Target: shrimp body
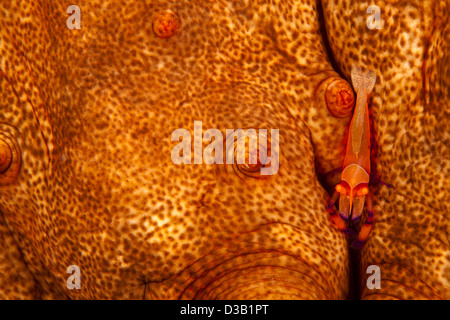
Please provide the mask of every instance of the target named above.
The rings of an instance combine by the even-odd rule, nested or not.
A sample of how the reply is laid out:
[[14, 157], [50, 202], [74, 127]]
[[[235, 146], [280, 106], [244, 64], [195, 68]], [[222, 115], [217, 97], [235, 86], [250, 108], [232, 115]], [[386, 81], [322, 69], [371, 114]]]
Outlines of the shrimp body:
[[[372, 203], [370, 197], [368, 186], [370, 178], [370, 126], [368, 106], [368, 98], [374, 87], [376, 79], [376, 74], [372, 71], [363, 69], [359, 67], [353, 67], [351, 73], [352, 83], [357, 95], [356, 105], [351, 122], [347, 142], [346, 152], [341, 179], [341, 183], [336, 186], [336, 191], [331, 199], [328, 207], [332, 220], [333, 225], [342, 231], [349, 233], [350, 231], [349, 226], [350, 222], [359, 220], [362, 214], [366, 197], [367, 195], [368, 216], [353, 246], [362, 246], [367, 239], [371, 230], [373, 219]], [[339, 216], [335, 214], [337, 213], [332, 209], [339, 196]]]

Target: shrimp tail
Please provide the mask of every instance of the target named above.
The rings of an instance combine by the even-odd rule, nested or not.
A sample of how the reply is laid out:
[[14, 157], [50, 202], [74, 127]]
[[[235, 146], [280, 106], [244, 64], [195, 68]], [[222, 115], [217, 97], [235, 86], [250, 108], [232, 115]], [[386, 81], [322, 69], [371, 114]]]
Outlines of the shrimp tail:
[[362, 88], [366, 94], [369, 95], [372, 91], [374, 87], [376, 80], [376, 74], [375, 72], [371, 70], [367, 70], [363, 68], [355, 66], [353, 66], [351, 72], [351, 77], [353, 86], [356, 92], [361, 92]]

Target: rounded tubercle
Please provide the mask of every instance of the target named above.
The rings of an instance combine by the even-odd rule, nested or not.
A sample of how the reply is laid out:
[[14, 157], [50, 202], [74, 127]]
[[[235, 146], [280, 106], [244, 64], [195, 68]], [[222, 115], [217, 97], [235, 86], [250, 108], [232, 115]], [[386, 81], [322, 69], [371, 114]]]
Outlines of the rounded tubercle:
[[152, 27], [154, 32], [157, 37], [164, 39], [169, 38], [175, 35], [179, 31], [180, 27], [180, 23], [179, 19], [175, 13], [170, 10], [166, 10], [156, 14], [154, 18]]
[[325, 94], [325, 98], [328, 109], [333, 116], [340, 118], [346, 117], [352, 114], [353, 108], [355, 103], [355, 99], [353, 91], [349, 83], [343, 79], [337, 78], [328, 84]]
[[10, 167], [12, 163], [12, 151], [10, 147], [5, 141], [1, 140], [0, 141], [0, 174], [6, 172]]
[[21, 164], [21, 153], [18, 142], [14, 137], [5, 132], [0, 132], [0, 186], [8, 185], [12, 183], [16, 180], [19, 175]]

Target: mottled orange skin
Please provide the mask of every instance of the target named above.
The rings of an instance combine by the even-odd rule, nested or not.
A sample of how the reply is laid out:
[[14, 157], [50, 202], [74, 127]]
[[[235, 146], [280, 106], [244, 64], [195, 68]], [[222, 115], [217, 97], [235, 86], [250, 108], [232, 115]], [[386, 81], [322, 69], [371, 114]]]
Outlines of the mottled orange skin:
[[[20, 170], [8, 184], [0, 182], [0, 297], [12, 299], [113, 299], [203, 299], [343, 299], [349, 296], [349, 256], [345, 237], [329, 226], [325, 205], [329, 196], [317, 177], [343, 164], [345, 134], [351, 117], [337, 118], [330, 112], [324, 95], [332, 78], [348, 82], [351, 63], [371, 65], [382, 77], [374, 96], [374, 122], [379, 134], [381, 178], [401, 189], [420, 178], [431, 194], [392, 192], [383, 186], [377, 190], [375, 206], [382, 215], [363, 254], [363, 263], [381, 263], [385, 297], [448, 297], [448, 219], [448, 187], [443, 182], [448, 169], [446, 144], [434, 128], [445, 128], [444, 107], [447, 95], [440, 70], [447, 68], [443, 54], [447, 45], [439, 32], [448, 28], [441, 17], [434, 30], [430, 11], [421, 16], [422, 8], [415, 9], [416, 20], [425, 19], [424, 29], [413, 28], [420, 48], [431, 48], [425, 67], [428, 76], [424, 93], [420, 79], [423, 56], [408, 52], [409, 41], [404, 41], [402, 55], [415, 66], [402, 83], [393, 77], [403, 68], [401, 59], [389, 54], [389, 61], [380, 63], [376, 54], [366, 55], [376, 41], [359, 38], [359, 34], [370, 36], [363, 21], [356, 34], [355, 19], [365, 15], [364, 3], [356, 15], [350, 1], [336, 4], [346, 13], [337, 17], [327, 1], [323, 3], [330, 44], [344, 78], [331, 66], [320, 29], [318, 1], [128, 1], [119, 6], [116, 1], [95, 0], [81, 3], [82, 29], [66, 29], [66, 9], [72, 1], [0, 1], [0, 12], [7, 12], [0, 20], [0, 131], [20, 147]], [[171, 160], [171, 132], [178, 127], [193, 131], [193, 120], [203, 121], [203, 129], [280, 128], [280, 167], [277, 175], [264, 179], [238, 177], [228, 165], [174, 165]], [[167, 10], [174, 12], [182, 26], [171, 37], [161, 38], [155, 34], [151, 17]], [[67, 266], [78, 265], [82, 273], [82, 290], [67, 290]], [[380, 45], [391, 46], [400, 32], [387, 20]], [[405, 124], [412, 126], [410, 133], [400, 129]], [[410, 273], [421, 280], [411, 284]], [[417, 250], [426, 244], [426, 254]], [[387, 279], [400, 279], [397, 285]], [[446, 12], [436, 8], [436, 15]]]

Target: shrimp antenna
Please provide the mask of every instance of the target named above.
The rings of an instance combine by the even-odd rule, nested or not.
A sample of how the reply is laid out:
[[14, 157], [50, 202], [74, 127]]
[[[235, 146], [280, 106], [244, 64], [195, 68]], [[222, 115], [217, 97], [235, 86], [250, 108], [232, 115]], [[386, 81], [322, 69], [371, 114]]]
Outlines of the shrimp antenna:
[[374, 87], [376, 79], [376, 72], [362, 68], [357, 66], [353, 66], [351, 71], [352, 83], [357, 94], [357, 99], [354, 113], [351, 124], [352, 146], [353, 152], [358, 158], [360, 152], [362, 137], [364, 129], [364, 123], [365, 115], [367, 107], [367, 97], [372, 91]]

